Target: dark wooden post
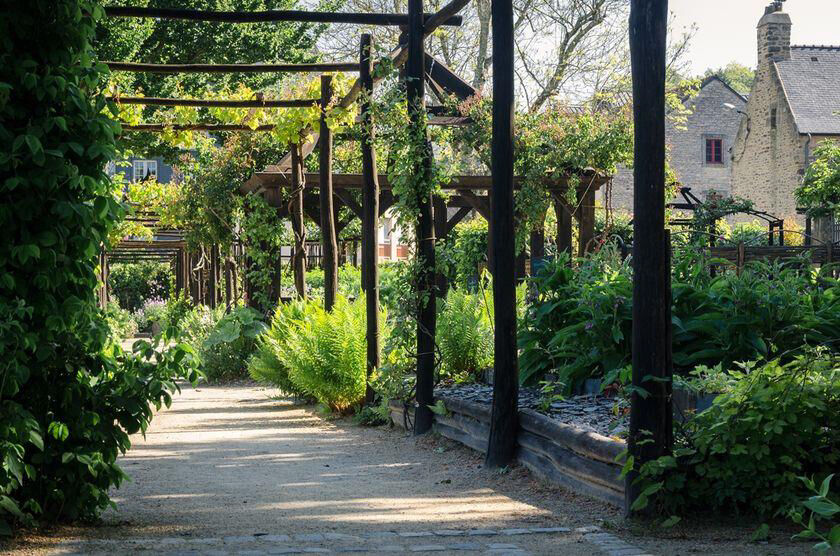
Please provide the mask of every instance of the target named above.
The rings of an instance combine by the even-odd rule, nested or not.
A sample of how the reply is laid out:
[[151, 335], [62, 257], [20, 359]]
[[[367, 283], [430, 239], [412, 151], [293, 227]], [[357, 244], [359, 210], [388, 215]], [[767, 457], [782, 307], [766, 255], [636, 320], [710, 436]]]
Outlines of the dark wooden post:
[[[433, 414], [430, 408], [434, 403], [435, 341], [436, 327], [436, 299], [434, 292], [435, 244], [433, 204], [430, 195], [419, 200], [420, 212], [416, 229], [417, 255], [421, 263], [421, 269], [418, 281], [418, 299], [422, 300], [418, 313], [417, 350], [417, 368], [415, 426], [414, 434], [424, 434], [432, 428]], [[409, 22], [408, 29], [408, 56], [406, 64], [406, 87], [409, 113], [412, 125], [417, 131], [419, 136], [426, 137], [425, 120], [425, 59], [423, 33], [423, 0], [409, 0], [408, 7]], [[423, 150], [422, 160], [417, 163], [416, 175], [429, 179], [431, 174], [431, 149], [427, 142]]]
[[[434, 207], [434, 229], [436, 241], [442, 241], [448, 232], [448, 218], [446, 200], [440, 197], [435, 197], [433, 201]], [[445, 300], [448, 290], [448, 280], [445, 273], [438, 271], [435, 275], [435, 284], [437, 297]]]
[[212, 308], [215, 308], [217, 304], [217, 283], [218, 285], [217, 274], [218, 262], [217, 249], [216, 245], [212, 245], [210, 249], [210, 256], [208, 277], [207, 294], [208, 305]]
[[558, 255], [564, 251], [572, 255], [572, 228], [573, 218], [559, 194], [553, 194], [553, 203], [557, 225], [557, 234], [555, 240]]
[[290, 145], [292, 156], [292, 197], [291, 218], [293, 231], [295, 238], [293, 266], [294, 274], [294, 280], [297, 296], [302, 299], [306, 297], [305, 282], [306, 265], [305, 230], [303, 205], [304, 201], [304, 179], [301, 153], [299, 144]]
[[494, 388], [486, 465], [490, 467], [501, 467], [512, 463], [515, 453], [518, 424], [518, 364], [516, 334], [515, 280], [513, 262], [515, 257], [513, 169], [514, 68], [513, 45], [513, 19], [512, 0], [492, 0], [491, 12], [492, 21], [493, 105], [491, 219], [489, 224], [492, 230], [493, 291], [495, 311], [494, 320]]
[[224, 270], [225, 292], [225, 306], [226, 310], [230, 310], [232, 306], [234, 298], [232, 275], [232, 270], [231, 268], [232, 264], [230, 255], [228, 254], [224, 260]]
[[545, 256], [545, 241], [544, 214], [543, 216], [542, 222], [538, 223], [537, 228], [531, 231], [529, 240], [530, 258], [531, 263], [530, 272], [532, 277], [544, 262]]
[[332, 132], [326, 122], [326, 112], [333, 95], [332, 76], [328, 75], [321, 75], [321, 111], [319, 135], [319, 178], [320, 223], [322, 239], [322, 264], [324, 271], [325, 288], [324, 295], [324, 305], [326, 310], [330, 311], [334, 305], [337, 292], [338, 259], [333, 198], [332, 169]]
[[376, 160], [374, 148], [374, 125], [371, 106], [373, 91], [372, 61], [373, 42], [370, 34], [362, 34], [360, 44], [360, 79], [362, 86], [361, 119], [362, 138], [363, 204], [362, 233], [363, 237], [362, 278], [366, 302], [367, 375], [368, 380], [365, 399], [369, 404], [374, 402], [375, 393], [370, 385], [370, 376], [380, 367], [379, 306], [379, 274], [378, 269], [379, 247], [378, 235], [379, 197], [379, 189]]
[[[665, 64], [668, 0], [632, 0], [630, 20], [630, 41], [634, 100], [635, 142], [634, 184], [634, 242], [633, 261], [634, 269], [632, 359], [632, 382], [635, 390], [632, 394], [628, 452], [634, 459], [634, 471], [628, 475], [626, 485], [626, 510], [640, 494], [640, 485], [634, 484], [639, 466], [670, 452], [672, 445], [671, 355], [670, 286], [669, 249], [664, 225], [665, 147]], [[648, 392], [647, 396], [638, 395], [641, 388]]]
[[579, 218], [579, 247], [578, 254], [582, 257], [593, 249], [592, 241], [595, 236], [595, 191], [592, 185], [580, 188], [578, 192], [579, 204], [579, 208], [578, 212]]

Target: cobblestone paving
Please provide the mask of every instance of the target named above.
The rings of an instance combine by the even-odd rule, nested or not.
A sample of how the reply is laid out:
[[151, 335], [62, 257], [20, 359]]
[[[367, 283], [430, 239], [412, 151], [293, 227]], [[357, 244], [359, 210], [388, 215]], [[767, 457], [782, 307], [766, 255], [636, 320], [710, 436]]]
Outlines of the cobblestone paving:
[[594, 526], [573, 528], [557, 527], [495, 529], [445, 529], [430, 531], [378, 531], [354, 535], [341, 533], [269, 534], [239, 535], [201, 538], [171, 537], [66, 540], [57, 547], [57, 553], [101, 555], [119, 553], [189, 554], [258, 556], [276, 554], [352, 554], [402, 553], [421, 554], [435, 553], [452, 554], [492, 554], [523, 555], [534, 554], [523, 546], [521, 541], [534, 536], [549, 537], [560, 555], [564, 542], [589, 543], [608, 556], [650, 556], [645, 552], [622, 541], [615, 536]]

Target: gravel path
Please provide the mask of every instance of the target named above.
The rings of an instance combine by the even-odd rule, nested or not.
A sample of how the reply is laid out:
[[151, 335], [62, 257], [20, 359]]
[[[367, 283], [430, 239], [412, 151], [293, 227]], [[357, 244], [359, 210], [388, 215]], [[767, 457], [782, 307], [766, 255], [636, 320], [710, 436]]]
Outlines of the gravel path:
[[[329, 421], [288, 400], [270, 398], [273, 392], [254, 386], [186, 388], [170, 409], [159, 412], [145, 438], [135, 436], [133, 449], [120, 461], [133, 480], [113, 493], [119, 509], [105, 513], [102, 524], [94, 527], [65, 527], [19, 539], [10, 552], [17, 554], [118, 554], [142, 552], [160, 554], [440, 553], [469, 554], [543, 554], [632, 556], [642, 554], [685, 554], [697, 546], [692, 542], [639, 537], [622, 528], [619, 513], [613, 508], [542, 483], [519, 467], [504, 473], [482, 469], [482, 456], [448, 440], [433, 436], [418, 439], [386, 427], [362, 428], [346, 420]], [[708, 554], [745, 554], [743, 542], [732, 547], [723, 543], [702, 551]]]

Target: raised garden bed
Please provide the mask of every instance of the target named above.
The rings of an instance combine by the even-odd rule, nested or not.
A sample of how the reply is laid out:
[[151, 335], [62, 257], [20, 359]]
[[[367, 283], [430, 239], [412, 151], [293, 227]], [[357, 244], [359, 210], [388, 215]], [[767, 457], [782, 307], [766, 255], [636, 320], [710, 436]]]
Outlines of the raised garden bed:
[[[517, 461], [544, 478], [576, 492], [594, 497], [620, 507], [624, 506], [624, 481], [620, 477], [621, 465], [615, 460], [626, 447], [625, 442], [573, 424], [564, 423], [535, 411], [526, 404], [520, 406]], [[453, 389], [439, 389], [435, 396], [444, 402], [447, 411], [446, 415], [435, 415], [435, 430], [440, 434], [479, 451], [486, 451], [490, 416], [489, 396], [482, 397], [485, 403], [469, 398]], [[407, 415], [402, 402], [391, 402], [391, 419], [398, 427], [413, 422], [413, 409], [409, 409]]]

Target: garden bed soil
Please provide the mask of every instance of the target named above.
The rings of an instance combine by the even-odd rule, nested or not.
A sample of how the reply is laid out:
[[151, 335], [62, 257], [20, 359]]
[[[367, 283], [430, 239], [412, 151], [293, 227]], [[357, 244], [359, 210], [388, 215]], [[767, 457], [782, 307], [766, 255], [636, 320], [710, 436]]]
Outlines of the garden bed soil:
[[[620, 399], [597, 394], [583, 394], [570, 396], [551, 402], [547, 408], [542, 407], [540, 391], [532, 388], [519, 388], [519, 409], [529, 409], [542, 414], [556, 421], [605, 436], [623, 439], [627, 434], [628, 417], [626, 413], [626, 404]], [[492, 404], [493, 386], [481, 384], [453, 384], [440, 386], [436, 391], [437, 397], [452, 398], [488, 406]]]

